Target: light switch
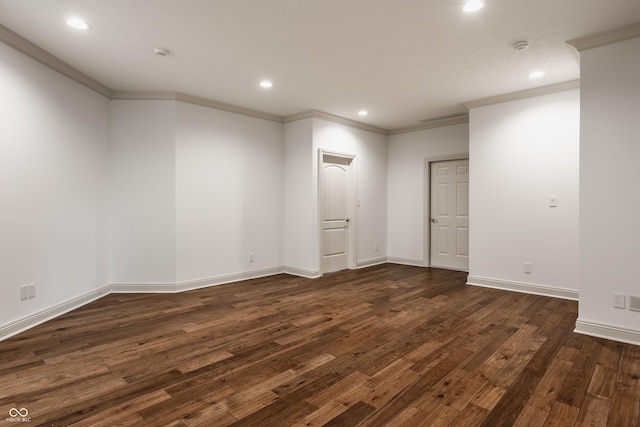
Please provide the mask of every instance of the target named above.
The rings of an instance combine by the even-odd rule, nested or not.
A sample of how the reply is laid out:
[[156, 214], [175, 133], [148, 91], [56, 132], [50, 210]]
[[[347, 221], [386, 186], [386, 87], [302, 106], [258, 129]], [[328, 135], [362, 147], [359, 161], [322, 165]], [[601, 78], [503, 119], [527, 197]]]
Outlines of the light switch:
[[558, 205], [558, 197], [556, 196], [550, 196], [549, 203], [549, 207], [557, 207]]

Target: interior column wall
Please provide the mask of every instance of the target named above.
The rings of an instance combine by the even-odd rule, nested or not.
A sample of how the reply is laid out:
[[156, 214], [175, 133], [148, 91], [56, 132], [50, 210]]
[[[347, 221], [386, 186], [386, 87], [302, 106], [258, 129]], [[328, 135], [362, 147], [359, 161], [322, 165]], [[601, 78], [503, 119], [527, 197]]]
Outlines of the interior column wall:
[[113, 100], [111, 105], [110, 183], [111, 187], [111, 222], [110, 226], [111, 248], [111, 282], [117, 284], [154, 285], [173, 284], [176, 280], [175, 156], [175, 101], [141, 100]]
[[[578, 295], [578, 252], [579, 244], [578, 223], [580, 90], [572, 90], [531, 98], [474, 108], [470, 112], [470, 283], [576, 299]], [[525, 263], [531, 263], [531, 273], [525, 272]], [[556, 198], [557, 206], [551, 207], [551, 196]]]
[[629, 295], [640, 296], [637, 267], [640, 256], [638, 213], [640, 209], [640, 169], [637, 164], [640, 157], [640, 122], [639, 118], [640, 88], [638, 81], [640, 74], [640, 37], [581, 51], [581, 141], [580, 164], [581, 171], [580, 188], [580, 290], [578, 331], [640, 344], [640, 312], [628, 310], [629, 300], [625, 309], [613, 308], [614, 292]]
[[315, 257], [316, 252], [313, 247], [315, 240], [314, 236], [316, 215], [313, 210], [314, 205], [312, 152], [313, 118], [307, 118], [284, 124], [284, 172], [283, 249], [283, 260], [285, 271], [295, 274], [308, 277], [317, 277], [320, 273]]

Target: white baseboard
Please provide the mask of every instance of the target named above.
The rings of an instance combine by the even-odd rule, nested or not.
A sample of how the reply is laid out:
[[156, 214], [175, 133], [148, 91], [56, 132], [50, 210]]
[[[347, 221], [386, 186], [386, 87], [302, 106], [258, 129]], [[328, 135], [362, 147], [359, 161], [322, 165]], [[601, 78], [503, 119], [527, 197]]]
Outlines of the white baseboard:
[[40, 311], [13, 322], [0, 326], [0, 341], [48, 321], [112, 293], [174, 293], [255, 278], [268, 276], [283, 273], [284, 267], [276, 267], [233, 274], [223, 275], [205, 279], [175, 283], [115, 283], [108, 285], [52, 307]]
[[578, 318], [576, 322], [576, 327], [574, 332], [582, 334], [636, 345], [640, 345], [640, 330], [623, 327], [604, 323], [596, 322], [580, 318]]
[[452, 271], [465, 272], [469, 273], [467, 269], [462, 269], [449, 267], [439, 266], [430, 265], [426, 267], [437, 269], [447, 270]]
[[176, 293], [176, 283], [112, 283], [111, 286], [111, 293]]
[[[195, 280], [176, 283], [159, 282], [155, 283], [113, 283], [52, 307], [47, 308], [7, 324], [0, 326], [0, 341], [64, 314], [112, 293], [174, 293], [234, 282], [284, 273], [311, 279], [321, 277], [320, 271], [288, 266], [274, 267]], [[381, 257], [358, 262], [358, 269], [387, 262], [410, 265], [423, 266], [422, 261], [398, 258], [387, 259], [386, 257]]]
[[42, 310], [7, 324], [0, 326], [0, 341], [1, 341], [50, 320], [76, 309], [87, 304], [103, 297], [110, 293], [111, 287], [108, 285], [59, 304]]
[[382, 264], [387, 263], [387, 257], [380, 257], [376, 258], [372, 258], [364, 260], [358, 261], [357, 264], [357, 269], [369, 267]]
[[310, 270], [296, 267], [288, 266], [284, 266], [282, 272], [286, 274], [308, 278], [312, 279], [321, 277], [322, 275], [319, 270]]
[[578, 301], [579, 295], [578, 290], [536, 284], [501, 280], [488, 278], [469, 275], [467, 279], [467, 284], [477, 286], [506, 290], [525, 293], [547, 296]]
[[279, 274], [283, 272], [283, 267], [268, 268], [237, 273], [227, 274], [200, 279], [175, 283], [115, 283], [111, 285], [112, 293], [175, 293], [204, 288], [212, 286], [263, 277]]
[[397, 257], [387, 257], [387, 262], [395, 264], [407, 265], [411, 266], [424, 267], [425, 265], [423, 260]]
[[191, 290], [198, 289], [246, 280], [270, 276], [283, 273], [284, 269], [283, 267], [272, 267], [274, 268], [269, 268], [254, 270], [238, 273], [229, 274], [191, 281], [180, 282], [176, 284], [176, 292], [181, 292]]

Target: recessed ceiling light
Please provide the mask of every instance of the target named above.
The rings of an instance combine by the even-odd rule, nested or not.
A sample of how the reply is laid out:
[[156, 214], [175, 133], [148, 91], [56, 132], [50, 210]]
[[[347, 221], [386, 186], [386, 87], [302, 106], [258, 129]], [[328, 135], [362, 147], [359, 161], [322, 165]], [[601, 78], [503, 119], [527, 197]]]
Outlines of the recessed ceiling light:
[[68, 25], [74, 28], [82, 30], [86, 30], [90, 28], [90, 26], [87, 22], [80, 18], [76, 17], [71, 17], [73, 18], [70, 18], [66, 21], [67, 25]]
[[535, 79], [543, 77], [545, 74], [545, 72], [540, 70], [536, 70], [529, 73], [528, 77], [531, 79]]
[[271, 88], [273, 85], [272, 81], [264, 80], [259, 83], [260, 87], [265, 88]]
[[359, 112], [358, 110], [358, 115], [362, 117], [364, 117], [368, 115], [368, 111], [364, 110], [360, 110]]
[[479, 10], [483, 8], [484, 6], [484, 1], [480, 0], [467, 0], [463, 7], [463, 11], [468, 12], [474, 12]]

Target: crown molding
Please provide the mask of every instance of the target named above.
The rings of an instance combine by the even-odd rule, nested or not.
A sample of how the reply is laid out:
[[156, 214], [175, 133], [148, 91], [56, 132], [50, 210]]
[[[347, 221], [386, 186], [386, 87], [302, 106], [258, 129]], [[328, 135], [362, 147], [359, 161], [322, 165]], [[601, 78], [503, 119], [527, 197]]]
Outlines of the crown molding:
[[320, 111], [316, 110], [308, 110], [296, 114], [284, 117], [284, 123], [287, 123], [308, 118], [316, 118], [351, 127], [384, 135], [388, 135], [388, 130], [356, 121]]
[[580, 80], [574, 80], [565, 82], [519, 91], [480, 99], [466, 102], [464, 104], [467, 109], [517, 100], [555, 93], [580, 88]]
[[462, 116], [446, 118], [442, 119], [428, 120], [424, 124], [411, 127], [401, 128], [395, 129], [388, 131], [388, 135], [395, 135], [414, 132], [436, 128], [460, 124], [465, 124], [469, 123], [469, 118], [466, 114]]
[[111, 99], [118, 100], [172, 100], [234, 113], [247, 116], [273, 121], [279, 123], [283, 123], [283, 117], [234, 105], [224, 103], [205, 98], [199, 97], [178, 92], [151, 92], [129, 91], [119, 91], [112, 94]]
[[209, 99], [177, 92], [175, 99], [179, 101], [201, 106], [225, 111], [252, 117], [276, 122], [280, 123], [284, 123], [284, 117], [246, 108]]
[[569, 40], [566, 42], [580, 51], [581, 51], [606, 45], [638, 37], [640, 37], [640, 22], [613, 29], [606, 31]]
[[133, 91], [129, 92], [119, 91], [112, 94], [111, 99], [126, 100], [173, 100], [225, 111], [272, 121], [279, 123], [287, 123], [308, 118], [318, 118], [352, 127], [387, 135], [387, 130], [316, 110], [308, 110], [292, 115], [284, 117], [246, 108], [224, 103], [209, 99], [186, 94], [178, 92], [143, 92]]
[[129, 100], [175, 100], [258, 118], [283, 123], [283, 117], [216, 101], [186, 94], [173, 92], [114, 91], [101, 83], [78, 70], [10, 29], [0, 24], [0, 41], [57, 72], [89, 88], [110, 99]]
[[314, 113], [320, 113], [319, 111], [315, 110], [306, 110], [292, 115], [286, 116], [284, 118], [284, 123], [288, 123], [308, 118], [312, 118], [314, 117]]
[[150, 92], [128, 91], [114, 91], [110, 98], [113, 100], [176, 100], [178, 95], [174, 92]]
[[91, 89], [110, 99], [112, 93], [111, 89], [85, 74], [33, 43], [3, 25], [0, 25], [0, 41], [59, 73]]

